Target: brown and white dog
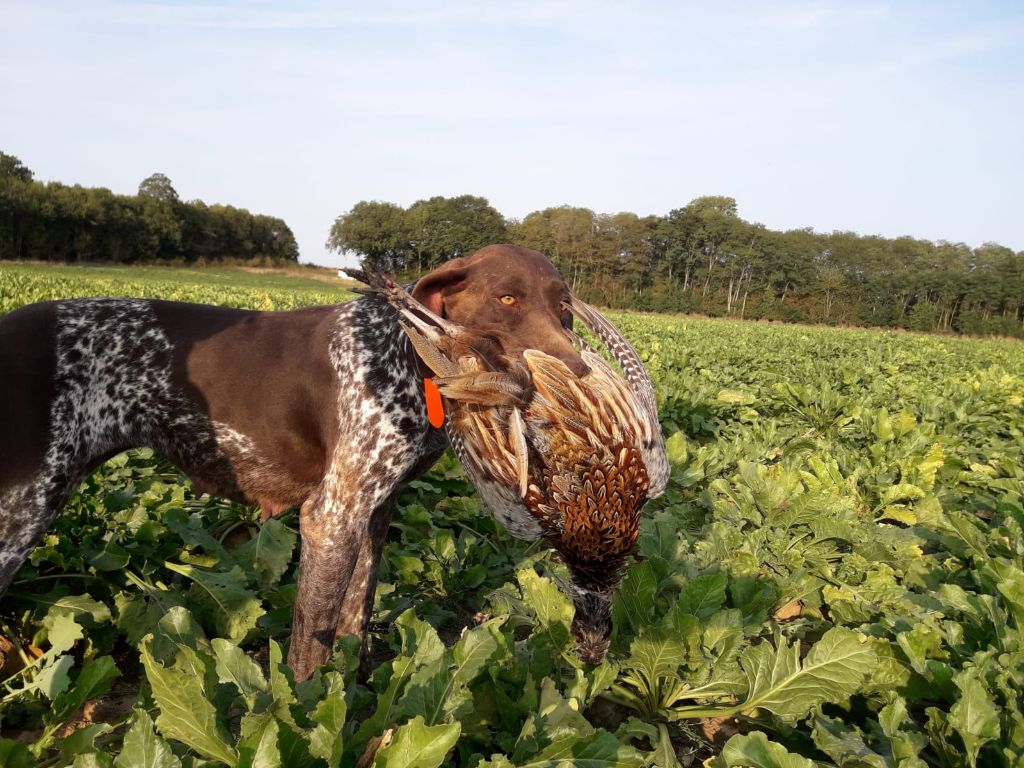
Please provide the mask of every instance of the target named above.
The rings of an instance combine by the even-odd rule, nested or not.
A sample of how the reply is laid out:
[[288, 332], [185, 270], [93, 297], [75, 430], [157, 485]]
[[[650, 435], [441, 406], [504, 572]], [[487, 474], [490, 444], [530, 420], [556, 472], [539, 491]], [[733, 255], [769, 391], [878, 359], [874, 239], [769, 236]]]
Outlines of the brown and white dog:
[[[364, 635], [372, 606], [378, 563], [397, 494], [405, 482], [428, 469], [446, 448], [445, 433], [428, 425], [423, 398], [422, 368], [398, 323], [396, 312], [379, 298], [367, 297], [344, 304], [281, 312], [261, 312], [161, 301], [123, 299], [84, 299], [31, 304], [0, 318], [0, 587], [1, 593], [78, 484], [95, 466], [124, 449], [149, 445], [185, 471], [200, 491], [262, 506], [265, 515], [298, 506], [301, 538], [300, 572], [288, 661], [300, 680], [326, 659], [337, 634]], [[416, 283], [413, 296], [435, 312], [467, 327], [492, 332], [506, 355], [536, 348], [563, 360], [578, 374], [587, 368], [562, 329], [572, 322], [562, 308], [569, 294], [559, 274], [540, 252], [508, 245], [495, 245], [448, 262]]]

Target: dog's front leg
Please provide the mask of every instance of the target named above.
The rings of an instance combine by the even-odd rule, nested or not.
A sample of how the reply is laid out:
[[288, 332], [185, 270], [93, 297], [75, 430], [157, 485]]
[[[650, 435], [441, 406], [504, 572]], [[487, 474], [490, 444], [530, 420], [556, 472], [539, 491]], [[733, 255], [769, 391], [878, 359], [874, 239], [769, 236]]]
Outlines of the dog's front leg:
[[297, 591], [288, 661], [298, 681], [308, 679], [316, 667], [326, 661], [330, 656], [342, 606], [361, 549], [368, 534], [371, 509], [360, 508], [359, 498], [333, 499], [329, 496], [302, 508], [300, 515], [301, 550]]
[[363, 642], [362, 651], [366, 650], [365, 641], [367, 629], [373, 610], [375, 589], [383, 547], [398, 495], [396, 491], [383, 501], [374, 511], [370, 519], [367, 534], [363, 539], [342, 605], [337, 626], [336, 637], [350, 634], [355, 635]]

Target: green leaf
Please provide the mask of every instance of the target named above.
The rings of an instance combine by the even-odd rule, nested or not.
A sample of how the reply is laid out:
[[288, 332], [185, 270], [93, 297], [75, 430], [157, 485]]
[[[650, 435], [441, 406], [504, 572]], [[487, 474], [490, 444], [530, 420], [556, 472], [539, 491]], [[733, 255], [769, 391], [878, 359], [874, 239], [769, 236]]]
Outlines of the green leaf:
[[516, 576], [528, 604], [534, 611], [541, 627], [548, 629], [556, 626], [568, 629], [572, 621], [574, 610], [571, 601], [552, 580], [539, 575], [532, 569], [517, 570]]
[[253, 538], [233, 551], [233, 555], [238, 563], [255, 574], [257, 581], [262, 588], [275, 584], [285, 572], [290, 564], [297, 539], [296, 535], [280, 519], [272, 517], [261, 525]]
[[793, 721], [807, 714], [813, 707], [826, 702], [841, 703], [858, 690], [876, 664], [875, 654], [869, 644], [861, 642], [857, 634], [845, 628], [835, 627], [827, 632], [812, 648], [801, 665], [798, 645], [789, 645], [780, 636], [776, 636], [777, 650], [766, 642], [748, 648], [740, 655], [740, 662], [748, 682], [747, 698], [742, 704], [729, 709], [729, 713], [764, 708], [785, 720]]
[[811, 760], [789, 752], [781, 745], [770, 741], [764, 733], [755, 732], [748, 735], [734, 735], [726, 744], [719, 755], [707, 762], [708, 768], [814, 768], [814, 764]]
[[[279, 745], [279, 723], [270, 712], [257, 715], [250, 713], [245, 715], [242, 720], [240, 737], [238, 745], [239, 755], [237, 768], [280, 768], [284, 766]], [[292, 762], [286, 767], [291, 768]]]
[[103, 765], [108, 766], [112, 765], [111, 758], [100, 750], [95, 740], [113, 731], [113, 727], [106, 723], [91, 723], [73, 731], [65, 737], [60, 740], [60, 750], [62, 758], [67, 761], [75, 760], [76, 764], [79, 758], [92, 755]]
[[111, 757], [105, 753], [92, 752], [84, 754], [80, 753], [75, 755], [73, 763], [71, 763], [71, 768], [111, 768], [112, 762]]
[[408, 609], [401, 614], [395, 622], [395, 626], [399, 633], [402, 653], [415, 659], [417, 666], [435, 660], [441, 656], [445, 650], [445, 646], [432, 626], [417, 617], [414, 609]]
[[31, 768], [37, 762], [35, 757], [31, 753], [26, 745], [10, 739], [0, 738], [0, 766], [4, 766], [4, 768]]
[[77, 640], [83, 637], [82, 627], [75, 620], [71, 612], [53, 617], [47, 636], [50, 647], [43, 658], [54, 657], [64, 653], [72, 648]]
[[923, 498], [927, 494], [922, 489], [915, 485], [908, 483], [901, 483], [890, 487], [884, 492], [881, 498], [880, 506], [884, 507], [899, 501], [905, 501], [919, 499]]
[[945, 461], [944, 451], [941, 444], [935, 442], [929, 450], [925, 457], [917, 466], [918, 480], [918, 484], [927, 491], [932, 491], [934, 487], [936, 478], [937, 471], [942, 467]]
[[498, 628], [505, 618], [497, 618], [465, 632], [453, 648], [444, 652], [441, 657], [425, 665], [412, 675], [406, 688], [399, 710], [406, 715], [421, 715], [429, 726], [448, 720], [458, 719], [469, 711], [472, 699], [468, 686], [477, 676], [498, 649]]
[[215, 668], [220, 682], [233, 684], [240, 692], [249, 711], [255, 711], [257, 698], [265, 698], [269, 692], [269, 686], [258, 664], [250, 658], [237, 646], [221, 638], [215, 638], [212, 643], [216, 664]]
[[259, 598], [247, 587], [243, 572], [237, 566], [230, 571], [223, 572], [206, 570], [187, 565], [165, 562], [165, 567], [190, 579], [194, 583], [188, 594], [193, 597], [197, 614], [211, 622], [218, 634], [236, 641], [243, 639], [256, 625], [257, 619], [265, 613]]
[[54, 618], [59, 615], [64, 614], [72, 615], [81, 624], [84, 617], [89, 617], [94, 624], [104, 623], [111, 620], [110, 608], [105, 604], [93, 599], [87, 595], [65, 595], [60, 597], [40, 596], [34, 600], [38, 603], [50, 605], [46, 616], [43, 620], [43, 625], [50, 629]]
[[838, 765], [847, 766], [851, 768], [893, 768], [893, 764], [868, 746], [861, 731], [838, 720], [819, 715], [814, 720], [812, 735], [815, 745]]
[[657, 731], [658, 735], [656, 747], [652, 756], [652, 764], [658, 768], [682, 768], [677, 757], [674, 747], [671, 741], [667, 726], [663, 723], [659, 723]]
[[133, 714], [132, 724], [125, 736], [120, 754], [114, 760], [115, 768], [181, 768], [180, 760], [175, 756], [166, 742], [156, 734], [153, 723], [148, 713], [142, 709], [136, 709]]
[[689, 455], [686, 436], [682, 431], [678, 431], [665, 440], [665, 447], [667, 455], [671, 464], [676, 465], [682, 465], [687, 462]]
[[590, 736], [570, 735], [557, 739], [527, 762], [520, 764], [520, 768], [612, 768], [640, 768], [646, 764], [646, 758], [634, 749], [621, 743], [612, 734], [605, 731], [598, 731]]
[[635, 636], [654, 619], [658, 586], [658, 580], [650, 561], [646, 560], [633, 564], [629, 567], [612, 602], [613, 627], [616, 635]]
[[651, 627], [630, 645], [630, 658], [624, 663], [624, 667], [636, 671], [646, 679], [653, 691], [658, 679], [676, 677], [679, 668], [686, 660], [686, 649], [683, 642], [674, 631], [666, 627]]
[[62, 721], [70, 715], [87, 701], [105, 692], [109, 687], [109, 683], [117, 678], [120, 674], [111, 656], [102, 656], [87, 663], [79, 674], [72, 687], [58, 696], [54, 703], [52, 710], [55, 718]]
[[970, 765], [975, 766], [980, 748], [986, 743], [1000, 737], [999, 714], [976, 668], [968, 668], [954, 679], [961, 692], [961, 697], [954, 703], [949, 712], [948, 722], [963, 739]]
[[339, 672], [330, 672], [326, 677], [328, 687], [324, 696], [318, 704], [311, 717], [317, 725], [309, 734], [310, 752], [314, 757], [318, 757], [326, 761], [329, 768], [338, 768], [342, 757], [343, 741], [343, 729], [345, 724], [347, 709], [345, 699], [345, 680]]
[[69, 670], [74, 666], [74, 658], [70, 655], [62, 655], [57, 658], [42, 656], [42, 666], [34, 674], [30, 681], [17, 692], [22, 694], [34, 691], [39, 691], [49, 699], [54, 700], [70, 686]]
[[155, 701], [160, 709], [156, 722], [158, 729], [167, 737], [180, 741], [206, 757], [233, 766], [238, 755], [230, 743], [228, 733], [210, 699], [204, 683], [207, 672], [205, 664], [196, 651], [180, 644], [173, 664], [169, 667], [161, 664], [151, 654], [152, 636], [148, 636], [142, 642], [140, 654]]
[[391, 742], [378, 752], [374, 764], [375, 768], [438, 768], [454, 746], [461, 732], [461, 727], [459, 723], [444, 724], [432, 726], [426, 725], [422, 717], [418, 716], [398, 728]]
[[699, 576], [687, 582], [680, 593], [679, 605], [682, 610], [693, 615], [702, 620], [706, 620], [716, 613], [725, 601], [728, 577], [725, 571]]

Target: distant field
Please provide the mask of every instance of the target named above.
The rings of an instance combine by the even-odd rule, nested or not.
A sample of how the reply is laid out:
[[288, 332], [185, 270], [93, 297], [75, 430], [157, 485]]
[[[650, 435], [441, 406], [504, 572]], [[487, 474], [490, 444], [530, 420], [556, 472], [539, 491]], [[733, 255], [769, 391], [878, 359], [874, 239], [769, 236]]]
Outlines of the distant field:
[[[88, 478], [19, 573], [0, 613], [0, 766], [118, 766], [332, 766], [674, 768], [708, 763], [711, 768], [903, 768], [1022, 765], [1024, 748], [1024, 347], [1019, 342], [618, 313], [613, 317], [643, 357], [654, 381], [673, 474], [665, 494], [646, 508], [637, 547], [613, 606], [614, 634], [607, 662], [586, 667], [572, 651], [566, 568], [540, 544], [515, 540], [489, 516], [450, 455], [402, 493], [383, 555], [371, 629], [371, 678], [357, 681], [352, 646], [338, 645], [334, 660], [309, 683], [294, 686], [279, 661], [289, 633], [298, 559], [297, 518], [291, 513], [259, 526], [257, 509], [198, 495], [176, 470], [147, 449], [121, 454]], [[341, 285], [281, 275], [219, 270], [57, 268], [0, 264], [0, 312], [39, 299], [106, 294], [150, 296], [279, 309], [351, 297]]]
[[156, 266], [83, 266], [11, 263], [0, 261], [0, 313], [7, 312], [27, 303], [51, 299], [93, 296], [120, 296], [144, 298], [159, 298], [271, 310], [345, 301], [354, 295], [340, 279], [330, 277], [330, 271], [310, 268], [311, 277], [301, 276], [302, 268], [292, 268], [286, 271], [257, 271], [244, 268], [184, 268]]

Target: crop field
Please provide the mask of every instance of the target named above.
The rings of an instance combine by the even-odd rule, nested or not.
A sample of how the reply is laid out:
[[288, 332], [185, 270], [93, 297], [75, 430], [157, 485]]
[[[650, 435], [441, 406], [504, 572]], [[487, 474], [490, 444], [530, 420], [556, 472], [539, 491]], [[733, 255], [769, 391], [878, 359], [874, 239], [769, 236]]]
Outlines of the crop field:
[[[1020, 343], [632, 314], [612, 316], [645, 358], [656, 387], [673, 473], [666, 495], [648, 504], [637, 548], [613, 607], [614, 633], [608, 659], [596, 668], [583, 665], [572, 650], [566, 570], [543, 545], [516, 541], [489, 517], [450, 454], [402, 494], [385, 550], [365, 666], [345, 639], [309, 682], [295, 684], [283, 662], [295, 592], [298, 540], [294, 512], [260, 525], [256, 509], [196, 494], [174, 468], [146, 449], [119, 455], [86, 480], [19, 574], [0, 605], [0, 766], [235, 767], [316, 766], [477, 766], [481, 768], [647, 766], [906, 768], [1021, 765], [1024, 756], [1024, 348]], [[0, 265], [0, 310], [59, 296], [119, 293], [279, 309], [347, 297], [330, 285], [247, 284], [145, 275], [125, 281], [89, 272]]]

